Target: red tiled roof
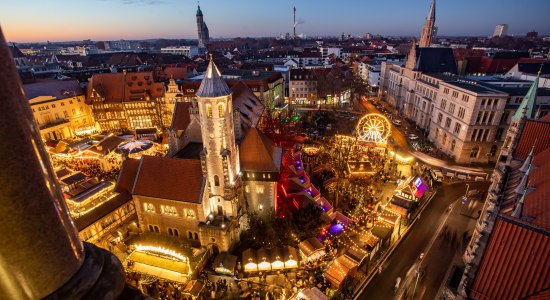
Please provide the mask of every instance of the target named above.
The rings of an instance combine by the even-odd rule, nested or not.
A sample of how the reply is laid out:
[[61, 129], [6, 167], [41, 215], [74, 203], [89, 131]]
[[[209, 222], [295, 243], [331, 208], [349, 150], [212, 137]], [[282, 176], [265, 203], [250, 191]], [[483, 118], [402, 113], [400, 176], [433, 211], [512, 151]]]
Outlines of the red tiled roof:
[[141, 160], [131, 158], [127, 158], [123, 163], [120, 171], [115, 189], [115, 191], [120, 193], [123, 192], [131, 193], [134, 184]]
[[527, 120], [525, 124], [522, 132], [521, 137], [516, 148], [514, 157], [518, 159], [525, 159], [531, 150], [531, 149], [535, 144], [534, 153], [535, 155], [544, 150], [550, 147], [550, 117], [545, 117], [538, 120]]
[[233, 92], [232, 99], [234, 109], [238, 109], [240, 112], [241, 125], [243, 126], [244, 131], [247, 131], [250, 127], [255, 126], [258, 124], [265, 108], [261, 101], [258, 98], [244, 82], [239, 81], [231, 87]]
[[172, 78], [176, 80], [183, 80], [186, 78], [187, 74], [187, 66], [167, 66], [163, 68], [158, 68], [155, 72], [156, 77], [160, 80], [167, 80]]
[[189, 110], [193, 103], [189, 102], [177, 102], [175, 105], [173, 118], [172, 123], [172, 128], [176, 130], [186, 130], [191, 120]]
[[525, 220], [548, 231], [550, 230], [550, 147], [542, 152], [534, 156], [532, 164], [535, 168], [529, 176], [529, 180], [528, 185], [530, 190], [535, 189], [529, 192], [528, 192], [524, 200], [523, 213]]
[[275, 172], [279, 172], [281, 161], [281, 149], [274, 146], [272, 142], [262, 133], [256, 128], [251, 128], [247, 133], [239, 147], [240, 161], [241, 169], [244, 171], [254, 171]]
[[550, 288], [550, 236], [527, 226], [499, 216], [496, 222], [490, 241], [472, 286], [470, 296], [480, 300], [515, 299], [522, 299], [528, 296]]
[[130, 72], [125, 75], [122, 73], [114, 73], [96, 74], [92, 75], [88, 86], [87, 95], [87, 99], [89, 100], [94, 89], [107, 103], [119, 103], [123, 101], [144, 101], [147, 94], [148, 94], [153, 98], [158, 98], [164, 96], [164, 84], [160, 82], [154, 82], [152, 72]]
[[203, 191], [204, 183], [200, 160], [181, 159], [164, 157], [150, 156], [142, 156], [142, 161], [137, 176], [134, 188], [131, 194], [194, 203], [200, 203]]

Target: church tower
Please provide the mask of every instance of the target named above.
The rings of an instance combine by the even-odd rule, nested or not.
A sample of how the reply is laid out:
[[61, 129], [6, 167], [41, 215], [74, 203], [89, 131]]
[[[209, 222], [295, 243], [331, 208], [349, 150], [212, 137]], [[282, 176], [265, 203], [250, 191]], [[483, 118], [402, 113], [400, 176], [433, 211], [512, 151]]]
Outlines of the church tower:
[[208, 185], [210, 211], [215, 215], [221, 215], [229, 217], [236, 217], [238, 213], [238, 204], [236, 191], [239, 184], [239, 154], [236, 146], [233, 122], [232, 91], [227, 85], [222, 77], [220, 72], [210, 56], [210, 61], [202, 82], [196, 94], [198, 99], [199, 114], [203, 147], [201, 157]]
[[206, 24], [203, 19], [203, 14], [201, 10], [199, 4], [196, 16], [198, 35], [198, 46], [202, 48], [206, 46], [209, 41], [209, 33], [208, 28]]
[[512, 159], [511, 150], [515, 149], [515, 145], [518, 137], [521, 132], [526, 119], [530, 119], [535, 118], [536, 112], [535, 108], [537, 95], [538, 93], [539, 79], [541, 71], [539, 71], [537, 76], [515, 113], [512, 117], [501, 152], [501, 157], [500, 161], [504, 161], [508, 162]]
[[[471, 284], [480, 265], [481, 259], [489, 242], [489, 238], [496, 222], [497, 217], [499, 214], [501, 199], [505, 191], [505, 183], [510, 173], [513, 157], [513, 153], [517, 146], [518, 140], [521, 135], [522, 130], [526, 120], [535, 118], [535, 107], [539, 82], [540, 71], [517, 110], [513, 116], [507, 132], [504, 144], [501, 149], [500, 156], [492, 175], [491, 180], [491, 185], [481, 213], [479, 217], [471, 240], [463, 257], [466, 267], [458, 289], [459, 293], [463, 298], [467, 297], [467, 289]], [[511, 216], [521, 219], [524, 199], [527, 191], [529, 176], [531, 169], [531, 164], [533, 157], [534, 146], [520, 169], [521, 181], [515, 190], [516, 194], [516, 206]]]
[[430, 47], [430, 46], [434, 39], [435, 35], [435, 0], [432, 0], [432, 2], [428, 16], [427, 16], [425, 24], [422, 30], [422, 31], [419, 43], [419, 47]]

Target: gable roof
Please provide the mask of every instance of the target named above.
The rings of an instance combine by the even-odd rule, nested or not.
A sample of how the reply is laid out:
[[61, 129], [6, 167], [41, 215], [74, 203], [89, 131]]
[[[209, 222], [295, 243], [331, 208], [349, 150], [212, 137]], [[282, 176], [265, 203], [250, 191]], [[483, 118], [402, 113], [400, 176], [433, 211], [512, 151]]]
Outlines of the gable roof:
[[13, 45], [8, 45], [9, 48], [11, 52], [12, 56], [12, 58], [22, 58], [26, 57], [15, 44], [11, 44]]
[[538, 120], [527, 120], [523, 128], [518, 144], [515, 149], [514, 158], [519, 159], [525, 159], [533, 146], [534, 146], [534, 153], [535, 155], [544, 150], [550, 147], [550, 114]]
[[126, 192], [131, 194], [136, 177], [139, 166], [141, 161], [138, 159], [126, 158], [122, 165], [117, 181], [116, 185], [114, 190], [119, 193]]
[[456, 74], [457, 72], [456, 63], [453, 52], [451, 48], [417, 48], [417, 58], [415, 68], [416, 71], [420, 71], [426, 73], [449, 73]]
[[550, 256], [548, 250], [550, 246], [550, 236], [518, 222], [499, 216], [497, 220], [478, 272], [473, 282], [470, 296], [480, 300], [499, 299], [524, 299], [528, 296], [544, 290], [550, 288]]
[[193, 103], [189, 102], [176, 102], [173, 115], [172, 124], [172, 129], [179, 130], [186, 130], [188, 126], [191, 121], [190, 112], [189, 110]]
[[105, 155], [112, 151], [125, 141], [124, 139], [114, 136], [108, 136], [99, 143], [85, 150], [85, 151], [89, 151], [100, 154]]
[[256, 126], [259, 122], [265, 108], [261, 101], [251, 90], [243, 81], [239, 81], [231, 87], [233, 93], [232, 97], [233, 107], [239, 110], [240, 114], [241, 124], [244, 130], [247, 131], [251, 127]]
[[152, 72], [128, 72], [127, 74], [121, 73], [111, 73], [93, 74], [88, 84], [87, 97], [88, 102], [91, 101], [92, 91], [96, 91], [107, 103], [118, 103], [132, 101], [144, 101], [146, 95], [150, 95], [153, 98], [161, 98], [164, 94], [164, 84], [161, 82], [154, 82]]
[[279, 172], [282, 159], [282, 149], [274, 146], [274, 144], [264, 134], [254, 127], [248, 131], [239, 147], [241, 169], [244, 171], [252, 171], [275, 172]]
[[201, 160], [178, 159], [174, 158], [151, 156], [142, 156], [140, 165], [132, 192], [133, 195], [138, 195], [164, 199], [194, 203], [201, 203], [203, 193], [205, 184], [205, 180], [202, 173]]
[[77, 80], [46, 80], [33, 83], [25, 84], [23, 86], [26, 96], [28, 100], [41, 96], [49, 96], [54, 97], [57, 99], [63, 99], [76, 96], [83, 95], [83, 92]]
[[122, 192], [111, 199], [102, 203], [91, 211], [85, 214], [74, 219], [74, 223], [79, 231], [83, 230], [111, 213], [123, 205], [131, 201], [132, 197], [126, 192]]

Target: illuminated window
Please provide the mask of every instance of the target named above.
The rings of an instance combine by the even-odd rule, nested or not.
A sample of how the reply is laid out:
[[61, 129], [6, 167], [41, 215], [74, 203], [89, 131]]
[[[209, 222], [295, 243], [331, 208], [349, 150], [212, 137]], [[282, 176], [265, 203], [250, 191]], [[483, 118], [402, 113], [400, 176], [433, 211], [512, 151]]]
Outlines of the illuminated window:
[[264, 186], [258, 185], [256, 187], [256, 192], [259, 194], [263, 194], [264, 192]]
[[218, 103], [218, 111], [219, 117], [222, 117], [224, 114], [225, 113], [224, 104], [220, 103], [219, 105]]
[[173, 206], [169, 206], [161, 205], [161, 213], [167, 215], [177, 216], [177, 211], [175, 207]]
[[144, 210], [147, 212], [153, 213], [155, 212], [155, 208], [153, 204], [149, 203], [144, 203]]
[[219, 181], [219, 177], [220, 176], [216, 175], [214, 177], [215, 186], [219, 186], [220, 185]]
[[208, 118], [211, 118], [212, 116], [212, 108], [210, 104], [206, 104], [206, 114]]
[[190, 209], [184, 209], [184, 215], [188, 218], [195, 218], [195, 214], [194, 210]]

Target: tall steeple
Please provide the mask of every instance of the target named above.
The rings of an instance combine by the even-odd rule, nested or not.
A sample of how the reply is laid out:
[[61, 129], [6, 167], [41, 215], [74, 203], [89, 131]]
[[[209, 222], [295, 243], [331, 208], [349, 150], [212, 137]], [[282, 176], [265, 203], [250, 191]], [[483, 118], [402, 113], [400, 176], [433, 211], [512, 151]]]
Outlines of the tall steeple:
[[432, 2], [428, 16], [427, 16], [425, 24], [422, 30], [422, 31], [419, 44], [420, 47], [430, 47], [430, 44], [433, 42], [435, 33], [435, 0], [432, 0]]
[[523, 100], [518, 108], [512, 117], [501, 152], [501, 156], [506, 156], [509, 162], [511, 158], [510, 153], [511, 155], [511, 150], [515, 149], [517, 142], [519, 134], [522, 129], [526, 119], [531, 119], [535, 117], [535, 107], [538, 90], [539, 80], [541, 70], [539, 70], [538, 74]]
[[212, 59], [212, 55], [210, 55], [210, 61], [200, 86], [196, 94], [197, 96], [202, 98], [211, 97], [219, 97], [228, 95], [232, 93], [232, 91], [227, 85], [225, 81], [221, 76], [221, 74], [219, 70]]
[[524, 118], [534, 118], [535, 114], [535, 108], [537, 95], [538, 93], [539, 79], [541, 71], [539, 70], [538, 74], [523, 100], [518, 108], [512, 118], [512, 122], [514, 121], [518, 122]]
[[196, 94], [200, 121], [203, 146], [201, 157], [204, 167], [205, 175], [208, 181], [208, 189], [209, 195], [208, 208], [212, 214], [234, 217], [238, 214], [236, 187], [239, 183], [240, 164], [238, 150], [236, 146], [232, 102], [232, 91], [227, 85], [222, 77], [220, 72], [210, 56], [210, 62], [200, 86]]
[[198, 36], [198, 46], [201, 47], [205, 47], [206, 45], [209, 41], [209, 33], [208, 28], [205, 22], [204, 22], [202, 10], [201, 11], [200, 5], [198, 5], [197, 14], [196, 12], [196, 17]]

